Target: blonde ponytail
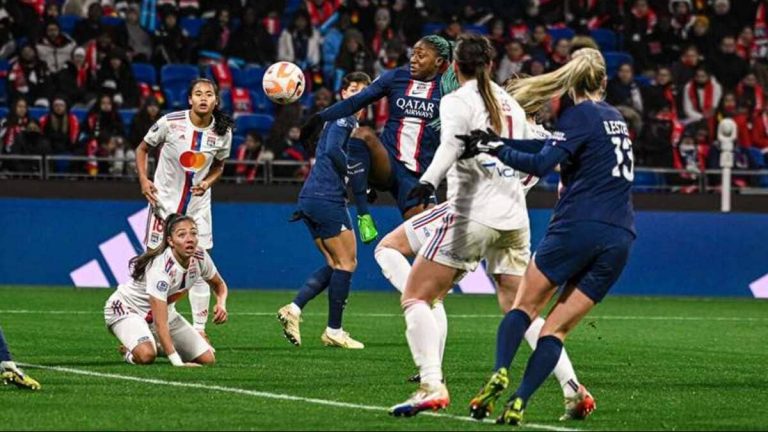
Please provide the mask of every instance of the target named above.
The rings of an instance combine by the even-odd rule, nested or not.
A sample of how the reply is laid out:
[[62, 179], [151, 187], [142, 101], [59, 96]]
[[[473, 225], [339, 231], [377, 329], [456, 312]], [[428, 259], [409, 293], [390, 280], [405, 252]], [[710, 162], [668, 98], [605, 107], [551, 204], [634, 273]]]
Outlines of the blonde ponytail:
[[528, 114], [533, 114], [537, 112], [552, 99], [563, 95], [569, 90], [573, 88], [577, 95], [592, 94], [603, 89], [603, 83], [606, 78], [606, 68], [604, 59], [598, 50], [591, 48], [583, 48], [575, 52], [571, 60], [557, 70], [541, 75], [515, 80], [507, 84], [506, 89]]

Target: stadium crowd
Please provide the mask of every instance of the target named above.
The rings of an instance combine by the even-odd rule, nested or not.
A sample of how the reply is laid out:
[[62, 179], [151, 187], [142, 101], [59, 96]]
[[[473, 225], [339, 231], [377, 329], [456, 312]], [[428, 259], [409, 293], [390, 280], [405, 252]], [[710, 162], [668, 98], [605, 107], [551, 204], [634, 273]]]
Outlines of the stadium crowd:
[[[452, 41], [464, 30], [486, 34], [497, 48], [494, 77], [500, 83], [517, 74], [537, 75], [565, 64], [574, 49], [588, 45], [602, 49], [610, 72], [606, 100], [619, 108], [631, 126], [637, 165], [680, 169], [671, 182], [695, 184], [701, 170], [718, 166], [717, 123], [729, 117], [738, 125], [736, 168], [764, 169], [768, 152], [768, 108], [763, 91], [768, 83], [768, 0], [474, 0], [450, 2], [434, 0], [0, 0], [0, 113], [5, 118], [0, 133], [3, 154], [36, 154], [131, 157], [145, 132], [163, 112], [186, 108], [186, 83], [199, 74], [215, 79], [222, 90], [222, 107], [238, 116], [232, 159], [307, 161], [312, 155], [299, 139], [301, 119], [331, 104], [345, 72], [362, 71], [374, 76], [407, 63], [411, 46], [424, 34], [437, 33]], [[306, 72], [308, 87], [299, 105], [275, 106], [264, 96], [260, 81], [266, 67], [278, 59], [294, 62]], [[57, 163], [54, 170], [89, 173], [133, 173], [130, 163], [94, 160], [81, 163]], [[541, 122], [550, 127], [569, 100], [555, 100], [539, 114]], [[232, 164], [228, 174], [251, 180], [258, 174], [256, 165]], [[380, 127], [387, 118], [386, 100], [371, 107], [368, 122]], [[5, 161], [0, 170], [25, 170], [24, 161]], [[282, 167], [286, 176], [304, 177], [307, 168]], [[736, 178], [743, 187], [760, 179]]]

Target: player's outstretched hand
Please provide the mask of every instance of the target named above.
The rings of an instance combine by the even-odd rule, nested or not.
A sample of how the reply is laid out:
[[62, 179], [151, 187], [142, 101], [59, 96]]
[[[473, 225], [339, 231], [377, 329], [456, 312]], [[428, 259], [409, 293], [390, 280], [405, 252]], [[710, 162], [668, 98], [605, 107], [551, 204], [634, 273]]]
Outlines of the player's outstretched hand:
[[221, 304], [217, 303], [214, 307], [213, 312], [214, 310], [214, 315], [213, 320], [214, 324], [222, 324], [226, 322], [228, 318], [228, 313], [225, 306]]
[[421, 182], [418, 186], [414, 187], [410, 192], [407, 199], [418, 199], [419, 203], [424, 205], [428, 205], [432, 200], [435, 194], [435, 187], [429, 183], [425, 182]]
[[323, 122], [319, 114], [314, 114], [308, 118], [306, 122], [302, 125], [300, 138], [306, 143], [314, 139], [315, 136], [319, 133], [323, 126]]
[[481, 153], [489, 154], [495, 156], [503, 145], [501, 138], [491, 129], [489, 128], [485, 131], [477, 129], [471, 131], [469, 135], [456, 135], [457, 138], [463, 141], [465, 145], [465, 149], [460, 158], [463, 159], [471, 158]]
[[366, 214], [364, 215], [358, 216], [358, 227], [362, 242], [365, 244], [368, 244], [375, 240], [378, 236], [378, 232], [376, 227], [375, 222], [370, 214]]
[[148, 201], [153, 208], [157, 205], [157, 199], [156, 195], [157, 189], [151, 180], [146, 179], [141, 181], [141, 191], [143, 195]]

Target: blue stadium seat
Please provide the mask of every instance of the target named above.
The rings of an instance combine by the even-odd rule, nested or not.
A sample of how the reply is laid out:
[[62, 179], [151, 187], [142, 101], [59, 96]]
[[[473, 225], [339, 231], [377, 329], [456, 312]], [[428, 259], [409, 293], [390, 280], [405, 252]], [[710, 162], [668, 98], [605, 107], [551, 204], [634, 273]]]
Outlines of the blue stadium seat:
[[237, 158], [237, 152], [240, 146], [244, 143], [245, 139], [245, 135], [233, 135], [231, 148], [233, 153], [232, 156], [233, 158]]
[[619, 48], [618, 45], [618, 38], [615, 32], [607, 29], [598, 28], [590, 32], [590, 35], [595, 41], [598, 45], [601, 51], [615, 51]]
[[157, 76], [156, 71], [153, 65], [146, 63], [132, 63], [132, 70], [137, 81], [143, 83], [153, 86], [157, 84]]
[[656, 192], [660, 187], [664, 185], [664, 179], [657, 173], [645, 171], [635, 171], [634, 174], [633, 187], [633, 191], [638, 192]]
[[74, 114], [80, 124], [82, 125], [87, 117], [88, 113], [88, 109], [83, 107], [75, 107], [70, 110], [71, 114]]
[[553, 41], [556, 41], [563, 38], [568, 39], [572, 39], [576, 33], [572, 29], [567, 27], [561, 28], [552, 28], [547, 30], [548, 34], [550, 35]]
[[7, 86], [7, 80], [5, 77], [1, 78], [0, 79], [0, 105], [6, 105], [10, 102], [8, 101]]
[[232, 74], [233, 82], [233, 86], [236, 87], [245, 87], [243, 83], [244, 71], [241, 69], [233, 67], [230, 68]]
[[272, 115], [258, 114], [245, 114], [236, 118], [235, 122], [235, 126], [238, 135], [244, 135], [249, 131], [254, 130], [263, 135], [267, 134], [272, 127], [275, 119]]
[[124, 125], [126, 131], [126, 135], [130, 134], [130, 129], [134, 118], [138, 110], [136, 109], [120, 109], [119, 112]]
[[485, 25], [468, 24], [463, 26], [462, 30], [465, 32], [472, 32], [477, 33], [483, 35], [488, 35], [489, 33], [488, 27]]
[[124, 24], [124, 19], [120, 18], [121, 17], [109, 16], [103, 16], [101, 19], [101, 23], [107, 26], [113, 27], [118, 26]]
[[647, 87], [651, 85], [652, 84], [652, 80], [646, 76], [642, 75], [638, 75], [634, 77], [635, 82], [637, 83], [639, 87]]
[[609, 77], [614, 77], [620, 65], [627, 63], [633, 64], [633, 59], [631, 55], [625, 52], [611, 51], [602, 52], [606, 62], [607, 73]]
[[163, 86], [170, 85], [174, 85], [182, 82], [185, 86], [189, 84], [189, 82], [195, 79], [200, 75], [197, 67], [195, 66], [184, 64], [170, 64], [162, 67], [161, 72], [161, 82]]
[[187, 85], [182, 85], [164, 86], [163, 90], [166, 100], [166, 105], [169, 109], [174, 110], [184, 109], [188, 106]]
[[446, 27], [446, 23], [436, 22], [428, 22], [423, 25], [422, 30], [422, 34], [424, 36], [438, 33]]
[[231, 91], [227, 89], [220, 90], [220, 103], [219, 107], [224, 111], [229, 113], [232, 112], [232, 102]]
[[9, 113], [9, 109], [5, 106], [0, 106], [0, 119], [6, 119]]
[[257, 92], [252, 90], [251, 89], [250, 94], [253, 106], [254, 113], [261, 114], [273, 115], [275, 111], [275, 105], [266, 95], [260, 88]]
[[77, 23], [82, 17], [75, 15], [63, 15], [58, 18], [59, 25], [62, 31], [70, 35], [72, 35], [74, 31], [75, 27]]
[[200, 34], [202, 28], [206, 20], [201, 18], [187, 17], [181, 19], [180, 24], [181, 28], [186, 31], [191, 38], [197, 38]]
[[304, 1], [302, 0], [287, 0], [286, 3], [285, 9], [285, 13], [288, 15], [292, 15], [303, 5]]
[[49, 110], [48, 108], [40, 107], [29, 107], [28, 111], [31, 118], [32, 118], [38, 121], [46, 114], [47, 114]]
[[244, 87], [248, 88], [249, 90], [256, 91], [263, 91], [262, 84], [263, 77], [267, 69], [257, 66], [250, 66], [245, 69], [241, 74], [241, 78], [240, 79]]
[[313, 106], [314, 102], [314, 95], [313, 93], [309, 91], [305, 91], [300, 99], [300, 104], [308, 110]]

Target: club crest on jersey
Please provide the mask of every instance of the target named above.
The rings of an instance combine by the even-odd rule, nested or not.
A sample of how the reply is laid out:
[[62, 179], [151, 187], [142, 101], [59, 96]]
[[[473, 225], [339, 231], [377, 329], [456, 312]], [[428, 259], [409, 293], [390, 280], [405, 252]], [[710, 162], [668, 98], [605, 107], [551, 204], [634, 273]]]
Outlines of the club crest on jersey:
[[156, 289], [160, 292], [165, 292], [168, 290], [169, 286], [170, 285], [166, 282], [164, 281], [159, 281], [156, 286]]
[[187, 171], [195, 172], [201, 170], [205, 164], [206, 160], [205, 156], [202, 152], [186, 151], [179, 156], [179, 162], [182, 167]]
[[212, 136], [209, 136], [207, 139], [207, 145], [211, 147], [214, 147], [216, 144], [216, 137]]

